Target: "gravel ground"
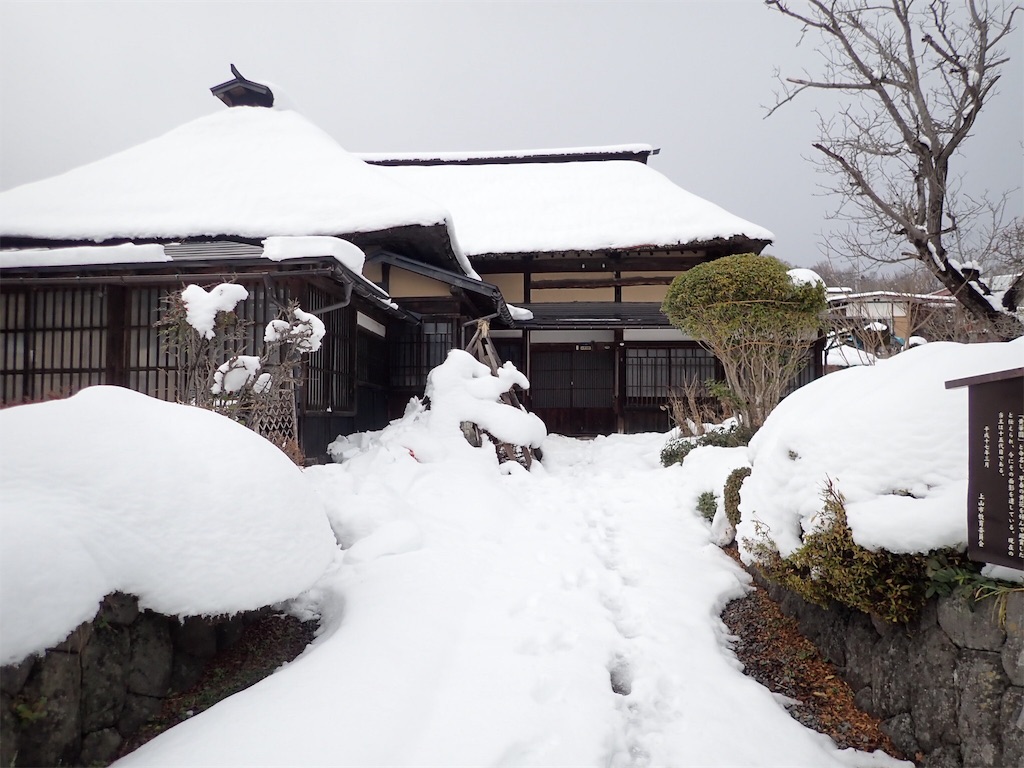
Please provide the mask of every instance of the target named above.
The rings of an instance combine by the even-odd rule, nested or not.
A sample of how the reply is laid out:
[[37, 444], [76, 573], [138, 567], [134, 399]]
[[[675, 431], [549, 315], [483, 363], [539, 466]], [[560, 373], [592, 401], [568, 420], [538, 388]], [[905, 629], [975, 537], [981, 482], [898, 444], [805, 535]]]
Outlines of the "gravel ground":
[[[824, 659], [813, 644], [800, 633], [795, 620], [785, 615], [762, 587], [756, 585], [745, 597], [729, 602], [722, 614], [723, 621], [735, 637], [734, 652], [744, 665], [746, 674], [772, 691], [797, 701], [787, 708], [792, 717], [804, 725], [829, 736], [842, 748], [851, 747], [868, 752], [880, 750], [900, 759], [911, 759], [898, 751], [887, 736], [879, 728], [879, 720], [856, 707], [852, 689], [838, 674], [834, 666]], [[734, 547], [728, 554], [739, 560]]]

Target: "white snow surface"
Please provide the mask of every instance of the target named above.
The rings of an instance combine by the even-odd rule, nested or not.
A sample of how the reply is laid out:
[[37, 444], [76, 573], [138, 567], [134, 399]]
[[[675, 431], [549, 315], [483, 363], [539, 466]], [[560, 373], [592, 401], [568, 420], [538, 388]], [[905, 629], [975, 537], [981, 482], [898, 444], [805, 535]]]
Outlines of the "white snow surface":
[[684, 190], [647, 165], [632, 161], [606, 161], [598, 162], [532, 163], [379, 167], [380, 172], [438, 202], [450, 210], [461, 249], [469, 257], [487, 254], [646, 247], [669, 247], [739, 235], [771, 241], [772, 233]]
[[177, 238], [228, 235], [255, 238], [294, 235], [332, 235], [383, 230], [395, 226], [444, 224], [448, 219], [445, 209], [386, 177], [378, 170], [346, 152], [333, 138], [293, 111], [237, 106], [195, 120], [150, 141], [63, 174], [0, 193], [0, 234], [46, 239], [103, 241], [115, 238]]
[[824, 285], [824, 281], [816, 271], [806, 268], [795, 268], [788, 271], [791, 280], [794, 284], [801, 285], [807, 284], [816, 285]]
[[9, 664], [60, 642], [80, 623], [93, 617], [103, 596], [117, 590], [139, 596], [141, 606], [169, 615], [229, 614], [277, 603], [307, 591], [337, 558], [336, 542], [319, 499], [301, 473], [279, 449], [241, 425], [206, 410], [163, 402], [125, 389], [104, 386], [89, 388], [70, 398], [0, 410], [0, 588], [0, 664]]
[[215, 335], [214, 328], [217, 314], [221, 312], [232, 312], [238, 303], [248, 298], [248, 291], [243, 286], [232, 283], [222, 283], [207, 291], [199, 285], [191, 284], [181, 291], [181, 296], [186, 308], [186, 322], [198, 333], [206, 339], [213, 339]]
[[945, 381], [1024, 366], [1024, 339], [1008, 343], [962, 344], [935, 342], [908, 350], [870, 366], [853, 367], [830, 374], [793, 392], [772, 412], [749, 446], [752, 474], [741, 487], [741, 520], [737, 536], [745, 558], [751, 557], [742, 540], [758, 540], [757, 523], [764, 525], [783, 557], [800, 547], [802, 533], [814, 529], [823, 506], [822, 492], [830, 480], [846, 500], [846, 512], [855, 542], [867, 548], [919, 554], [938, 548], [967, 546], [967, 389], [945, 389]]
[[498, 402], [498, 398], [515, 384], [529, 390], [529, 380], [508, 361], [493, 375], [488, 367], [463, 350], [450, 350], [445, 362], [429, 372], [425, 395], [430, 399], [429, 418], [435, 430], [455, 434], [461, 422], [470, 420], [502, 441], [515, 445], [539, 447], [547, 435], [546, 426], [535, 414]]
[[256, 380], [261, 368], [260, 357], [247, 355], [236, 355], [221, 365], [214, 373], [214, 382], [211, 386], [211, 392], [216, 395], [238, 392], [250, 383]]
[[[321, 631], [312, 647], [276, 674], [182, 723], [118, 762], [124, 766], [626, 766], [657, 765], [806, 767], [898, 765], [885, 755], [839, 751], [829, 739], [800, 726], [773, 695], [741, 673], [719, 614], [726, 601], [745, 592], [749, 577], [709, 541], [710, 529], [691, 506], [715, 455], [734, 462], [729, 452], [707, 452], [699, 473], [682, 466], [663, 469], [657, 459], [665, 434], [614, 436], [585, 442], [549, 435], [543, 465], [528, 473], [515, 464], [499, 469], [492, 451], [470, 448], [448, 425], [432, 422], [413, 406], [404, 418], [377, 434], [352, 436], [344, 463], [307, 469], [306, 476], [323, 498], [344, 553], [342, 562], [293, 608], [322, 615]], [[428, 455], [420, 449], [440, 443], [442, 449]]]
[[[614, 436], [586, 441], [547, 436], [543, 462], [528, 472], [515, 463], [499, 465], [490, 447], [472, 448], [462, 437], [453, 413], [430, 419], [415, 399], [404, 417], [377, 433], [349, 437], [343, 463], [297, 470], [270, 444], [219, 416], [110, 388], [92, 388], [66, 401], [0, 411], [6, 440], [3, 467], [3, 649], [9, 656], [19, 631], [34, 636], [26, 651], [57, 640], [94, 611], [100, 596], [114, 588], [143, 594], [143, 604], [169, 613], [227, 612], [303, 593], [289, 605], [295, 614], [322, 618], [316, 641], [302, 656], [261, 682], [164, 733], [118, 763], [127, 766], [643, 766], [891, 766], [899, 763], [883, 755], [845, 751], [791, 719], [781, 701], [742, 673], [719, 613], [726, 602], [748, 590], [749, 577], [712, 542], [713, 530], [695, 511], [696, 497], [746, 461], [743, 449], [697, 449], [681, 467], [661, 468], [662, 434]], [[484, 402], [518, 373], [479, 376], [456, 354], [431, 379], [431, 404], [456, 412], [458, 398]]]
[[295, 258], [316, 257], [327, 255], [333, 256], [335, 259], [357, 275], [362, 275], [365, 258], [364, 252], [357, 246], [350, 242], [340, 238], [328, 236], [294, 236], [292, 237], [272, 237], [264, 239], [263, 244], [264, 249], [263, 256], [273, 261], [282, 261]]
[[868, 366], [873, 365], [877, 362], [876, 357], [872, 354], [853, 346], [844, 344], [838, 346], [830, 347], [826, 353], [826, 365], [836, 367]]
[[324, 322], [314, 315], [297, 308], [293, 311], [297, 322], [290, 335], [300, 337], [300, 341], [296, 345], [302, 353], [310, 353], [319, 350], [326, 333]]
[[27, 268], [53, 266], [105, 265], [114, 264], [154, 263], [171, 261], [171, 257], [165, 253], [163, 245], [126, 243], [112, 246], [83, 246], [47, 249], [28, 249], [0, 250], [0, 269], [9, 268]]

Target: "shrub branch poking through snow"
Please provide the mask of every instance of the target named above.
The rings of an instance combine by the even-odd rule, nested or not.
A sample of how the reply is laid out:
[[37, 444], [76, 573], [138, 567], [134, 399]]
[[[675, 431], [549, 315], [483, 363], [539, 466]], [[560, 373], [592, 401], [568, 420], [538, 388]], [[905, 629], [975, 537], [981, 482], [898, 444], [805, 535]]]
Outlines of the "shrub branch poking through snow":
[[179, 400], [223, 414], [253, 429], [274, 442], [300, 464], [303, 460], [296, 440], [294, 392], [303, 356], [319, 350], [326, 332], [322, 321], [292, 302], [264, 328], [262, 354], [248, 354], [250, 321], [241, 320], [235, 312], [236, 305], [248, 297], [248, 291], [240, 285], [222, 284], [208, 290], [193, 284], [167, 298], [165, 313], [158, 323], [165, 349], [177, 360], [179, 375]]
[[314, 352], [320, 349], [322, 340], [326, 334], [325, 325], [319, 318], [300, 309], [297, 304], [292, 304], [287, 311], [288, 319], [277, 319], [270, 322], [265, 328], [264, 341], [268, 343], [293, 344], [296, 352], [300, 354]]

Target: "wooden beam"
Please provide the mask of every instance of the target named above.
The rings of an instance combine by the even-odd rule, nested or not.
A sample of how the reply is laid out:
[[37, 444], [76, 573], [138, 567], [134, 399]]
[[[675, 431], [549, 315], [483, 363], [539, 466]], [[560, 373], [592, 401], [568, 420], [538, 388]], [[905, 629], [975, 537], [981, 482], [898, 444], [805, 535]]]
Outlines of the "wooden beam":
[[577, 278], [544, 279], [532, 280], [529, 286], [533, 289], [577, 289], [658, 285], [670, 285], [675, 277], [667, 276], [635, 276], [631, 277], [581, 279]]

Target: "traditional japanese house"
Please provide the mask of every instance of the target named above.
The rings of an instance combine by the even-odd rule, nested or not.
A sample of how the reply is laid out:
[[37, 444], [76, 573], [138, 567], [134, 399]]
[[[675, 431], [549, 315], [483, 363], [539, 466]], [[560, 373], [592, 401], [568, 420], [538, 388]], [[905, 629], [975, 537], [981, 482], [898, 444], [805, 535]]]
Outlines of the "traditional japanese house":
[[[394, 273], [429, 270], [429, 282], [449, 289], [433, 303], [457, 328], [470, 317], [509, 314], [498, 289], [466, 277], [468, 264], [454, 248], [447, 211], [344, 151], [335, 141], [293, 111], [274, 109], [271, 89], [243, 79], [237, 72], [234, 80], [211, 89], [232, 107], [192, 122], [151, 141], [71, 172], [0, 193], [0, 398], [7, 404], [72, 393], [89, 384], [117, 384], [169, 400], [179, 397], [173, 365], [161, 348], [155, 324], [166, 296], [192, 282], [207, 287], [227, 280], [245, 285], [251, 296], [237, 311], [252, 324], [250, 346], [260, 345], [263, 327], [289, 299], [321, 317], [328, 329], [322, 349], [309, 355], [297, 404], [300, 439], [307, 456], [324, 457], [327, 445], [336, 435], [383, 426], [401, 403], [392, 402], [394, 391], [421, 392], [427, 371], [444, 357], [434, 327], [361, 274], [362, 250], [384, 254], [395, 261]], [[264, 247], [269, 238], [294, 238], [288, 259], [270, 255]], [[345, 259], [345, 245], [359, 256]]]
[[[646, 163], [658, 151], [647, 144], [610, 147], [495, 153], [359, 155], [395, 180], [440, 202], [451, 212], [461, 249], [483, 279], [500, 287], [505, 300], [532, 313], [532, 318], [517, 321], [514, 328], [495, 331], [500, 353], [526, 371], [532, 385], [527, 401], [553, 432], [576, 435], [667, 429], [670, 425], [664, 406], [668, 390], [690, 380], [723, 379], [719, 364], [712, 354], [671, 326], [659, 309], [672, 278], [696, 264], [733, 253], [762, 252], [773, 234], [681, 189]], [[821, 375], [813, 365], [805, 376]]]
[[294, 111], [275, 108], [272, 88], [243, 78], [233, 67], [234, 78], [210, 90], [229, 107], [148, 142], [56, 177], [0, 193], [0, 398], [6, 403], [30, 401], [100, 383], [123, 385], [169, 400], [182, 397], [154, 325], [166, 296], [188, 284], [242, 283], [251, 295], [238, 311], [254, 324], [250, 345], [282, 304], [293, 299], [328, 325], [323, 348], [309, 356], [296, 400], [299, 436], [306, 456], [323, 458], [334, 436], [381, 426], [401, 413], [410, 396], [422, 394], [427, 372], [476, 330], [475, 320], [487, 318], [499, 353], [528, 373], [532, 384], [529, 402], [553, 431], [574, 435], [667, 428], [666, 391], [686, 380], [720, 377], [715, 358], [671, 327], [658, 309], [671, 278], [696, 263], [733, 253], [763, 250], [772, 234], [680, 189], [646, 164], [655, 149], [645, 145], [553, 151], [432, 156], [354, 156]]

